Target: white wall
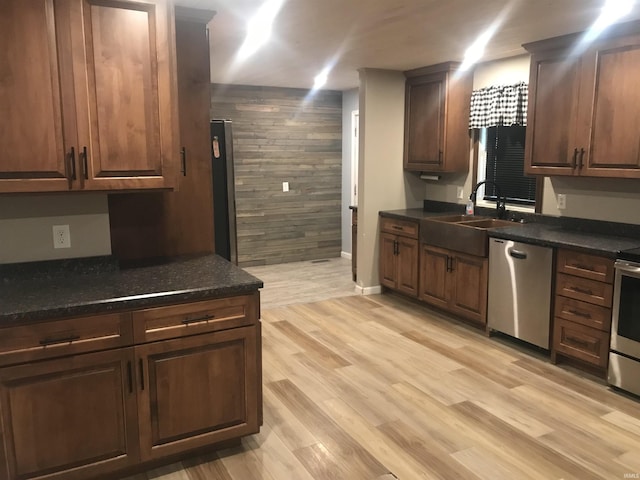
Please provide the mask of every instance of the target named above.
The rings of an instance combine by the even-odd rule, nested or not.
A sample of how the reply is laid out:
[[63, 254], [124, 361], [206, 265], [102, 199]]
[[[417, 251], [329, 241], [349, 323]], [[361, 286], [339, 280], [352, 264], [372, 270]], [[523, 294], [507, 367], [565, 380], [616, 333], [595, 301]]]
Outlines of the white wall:
[[351, 202], [351, 185], [352, 167], [351, 163], [352, 145], [352, 112], [359, 109], [359, 92], [357, 88], [343, 92], [342, 101], [342, 198], [341, 217], [342, 243], [341, 252], [351, 255], [351, 212], [349, 209]]
[[[0, 264], [45, 260], [110, 255], [111, 250], [107, 194], [62, 194], [60, 195], [0, 196]], [[71, 241], [71, 249], [53, 249], [52, 225], [69, 225]]]
[[360, 74], [360, 89], [359, 110], [360, 114], [359, 163], [358, 228], [357, 285], [364, 290], [379, 286], [378, 269], [378, 211], [388, 210], [421, 207], [424, 196], [424, 183], [417, 176], [403, 171], [404, 107], [404, 92], [405, 78], [402, 72], [373, 69], [361, 69]]

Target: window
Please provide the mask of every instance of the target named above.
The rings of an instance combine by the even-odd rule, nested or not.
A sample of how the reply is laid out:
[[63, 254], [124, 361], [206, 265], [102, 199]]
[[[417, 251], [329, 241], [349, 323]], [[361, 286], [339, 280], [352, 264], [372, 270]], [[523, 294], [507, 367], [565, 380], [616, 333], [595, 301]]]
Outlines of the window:
[[[540, 191], [541, 181], [524, 175], [524, 154], [526, 130], [526, 117], [528, 98], [528, 87], [526, 83], [521, 82], [511, 85], [497, 85], [474, 90], [472, 94], [469, 126], [475, 133], [476, 145], [475, 152], [477, 156], [474, 166], [477, 170], [476, 181], [480, 182], [485, 180], [494, 182], [499, 185], [501, 194], [505, 196], [510, 209], [530, 211], [535, 210], [536, 194]], [[480, 188], [480, 192], [483, 196], [477, 198], [477, 204], [488, 207], [496, 204], [496, 188], [490, 184]]]
[[[506, 197], [507, 203], [511, 204], [534, 207], [536, 198], [536, 178], [524, 176], [524, 154], [526, 127], [518, 125], [510, 126], [497, 126], [485, 128], [481, 130], [478, 172], [478, 181], [491, 180], [499, 185], [502, 195]], [[495, 202], [497, 194], [493, 185], [489, 184], [485, 186], [483, 199]]]

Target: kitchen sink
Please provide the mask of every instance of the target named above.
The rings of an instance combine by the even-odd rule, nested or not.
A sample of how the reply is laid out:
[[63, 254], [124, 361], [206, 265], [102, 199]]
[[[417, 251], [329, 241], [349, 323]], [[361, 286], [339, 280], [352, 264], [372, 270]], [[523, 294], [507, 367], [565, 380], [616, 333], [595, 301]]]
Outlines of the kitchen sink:
[[470, 226], [483, 229], [504, 227], [507, 226], [513, 226], [517, 223], [511, 221], [499, 219], [491, 218], [487, 218], [487, 219], [466, 221], [458, 222], [466, 226]]
[[454, 215], [440, 216], [430, 217], [425, 220], [432, 221], [453, 223], [484, 220], [487, 219], [491, 219], [490, 217], [471, 215], [467, 215], [461, 214], [459, 215]]
[[488, 257], [488, 229], [509, 226], [518, 226], [518, 223], [487, 217], [462, 215], [448, 216], [426, 218], [421, 221], [420, 232], [421, 242], [427, 244], [477, 256]]

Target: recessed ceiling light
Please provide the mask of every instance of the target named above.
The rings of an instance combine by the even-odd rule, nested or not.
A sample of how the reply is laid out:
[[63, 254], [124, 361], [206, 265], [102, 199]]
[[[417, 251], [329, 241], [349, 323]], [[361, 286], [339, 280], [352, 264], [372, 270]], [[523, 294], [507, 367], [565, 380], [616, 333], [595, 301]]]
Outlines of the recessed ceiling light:
[[319, 74], [314, 77], [314, 84], [313, 89], [316, 90], [322, 88], [326, 83], [328, 79], [329, 69], [325, 67]]
[[238, 54], [239, 60], [245, 60], [253, 54], [262, 46], [267, 43], [271, 35], [273, 23], [285, 0], [267, 0], [259, 9], [255, 15], [249, 21], [247, 27], [247, 34]]

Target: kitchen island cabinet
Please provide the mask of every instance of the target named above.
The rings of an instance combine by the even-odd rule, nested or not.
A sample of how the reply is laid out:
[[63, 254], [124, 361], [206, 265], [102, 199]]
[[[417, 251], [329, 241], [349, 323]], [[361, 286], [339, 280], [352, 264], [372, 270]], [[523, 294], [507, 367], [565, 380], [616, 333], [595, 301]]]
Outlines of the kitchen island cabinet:
[[0, 134], [0, 150], [7, 152], [0, 168], [0, 192], [42, 192], [49, 191], [173, 188], [178, 165], [177, 130], [177, 96], [175, 84], [175, 47], [172, 5], [161, 0], [143, 2], [95, 0], [35, 1], [3, 0], [0, 7], [0, 35], [3, 39], [2, 63], [7, 69], [0, 98], [0, 108], [10, 120]]
[[[86, 480], [178, 456], [203, 447], [212, 447], [259, 431], [262, 420], [261, 330], [259, 319], [259, 281], [217, 256], [185, 259], [162, 265], [102, 274], [83, 275], [66, 281], [69, 293], [55, 281], [37, 283], [46, 302], [49, 287], [60, 303], [40, 303], [25, 291], [26, 281], [16, 282], [0, 294], [0, 414], [3, 427], [0, 437], [0, 478], [10, 480], [43, 478], [73, 480]], [[133, 295], [120, 295], [117, 286], [122, 285]], [[84, 314], [68, 318], [59, 312]], [[110, 313], [98, 313], [104, 310], [117, 310]]]
[[640, 178], [640, 147], [635, 126], [640, 122], [640, 92], [634, 87], [640, 64], [640, 22], [632, 22], [618, 26], [594, 41], [586, 50], [576, 48], [582, 37], [577, 34], [526, 44], [525, 48], [532, 53], [532, 67], [530, 71], [528, 123], [525, 158], [525, 173], [532, 174], [632, 178]]

